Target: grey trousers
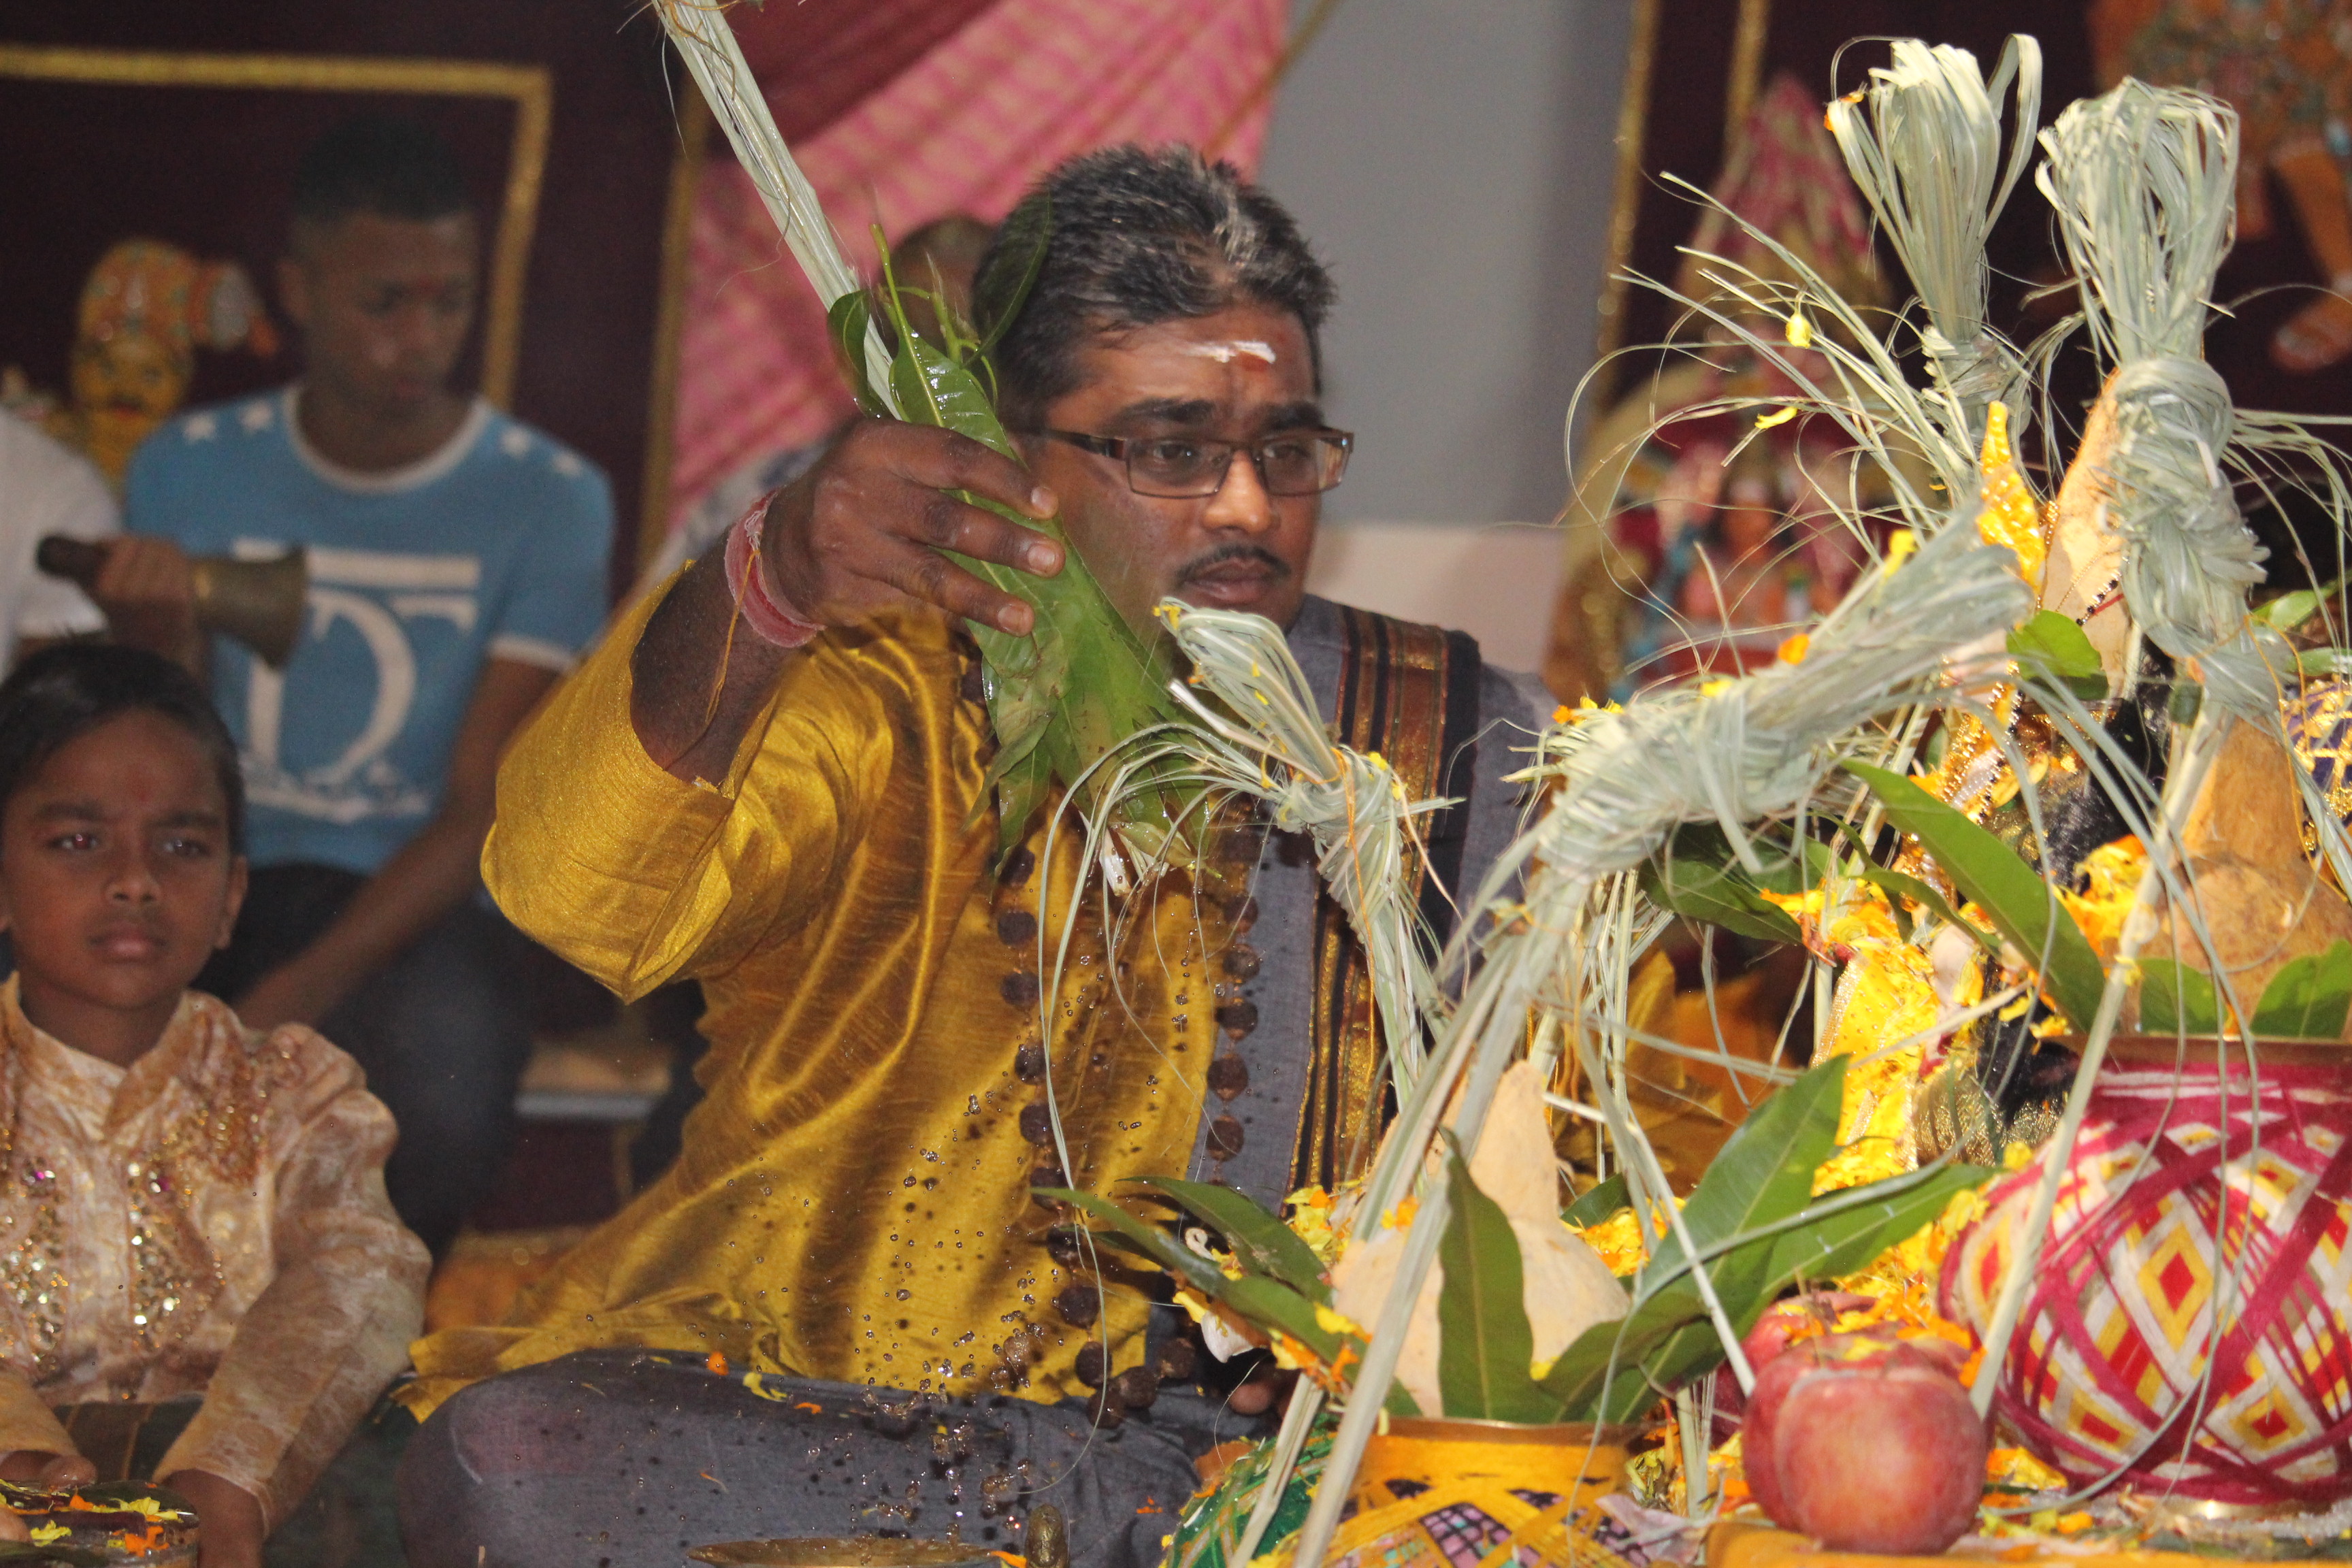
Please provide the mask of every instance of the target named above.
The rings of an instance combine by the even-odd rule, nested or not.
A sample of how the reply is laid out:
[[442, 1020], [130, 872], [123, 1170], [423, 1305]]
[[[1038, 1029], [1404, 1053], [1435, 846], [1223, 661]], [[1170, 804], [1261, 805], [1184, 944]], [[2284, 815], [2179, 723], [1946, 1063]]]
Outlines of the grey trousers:
[[[264, 1550], [264, 1568], [404, 1568], [393, 1496], [396, 1465], [417, 1424], [405, 1410], [384, 1399], [367, 1415], [310, 1490], [270, 1534]], [[201, 1407], [200, 1398], [190, 1396], [150, 1405], [97, 1403], [58, 1407], [56, 1413], [82, 1454], [98, 1467], [100, 1481], [152, 1478], [170, 1447]]]
[[1261, 1430], [1197, 1393], [1171, 1389], [1114, 1432], [1096, 1432], [1081, 1409], [998, 1396], [961, 1404], [815, 1380], [762, 1379], [763, 1396], [690, 1357], [622, 1349], [582, 1352], [475, 1384], [438, 1408], [410, 1443], [397, 1479], [401, 1525], [411, 1568], [686, 1568], [688, 1547], [737, 1540], [875, 1533], [946, 1539], [1019, 1552], [1027, 1509], [1051, 1502], [1066, 1516], [1074, 1568], [1151, 1568], [1197, 1480], [1192, 1459], [1218, 1443]]

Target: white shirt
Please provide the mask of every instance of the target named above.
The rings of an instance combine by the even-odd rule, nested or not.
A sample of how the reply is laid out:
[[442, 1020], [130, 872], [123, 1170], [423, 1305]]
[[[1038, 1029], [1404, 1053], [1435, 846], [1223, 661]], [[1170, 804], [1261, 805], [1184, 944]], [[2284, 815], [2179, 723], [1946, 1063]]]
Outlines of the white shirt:
[[88, 540], [109, 538], [120, 531], [116, 504], [95, 467], [24, 419], [0, 412], [0, 667], [11, 659], [21, 639], [49, 638], [105, 630], [105, 617], [72, 583], [40, 573], [35, 563], [35, 551], [42, 537], [59, 533]]

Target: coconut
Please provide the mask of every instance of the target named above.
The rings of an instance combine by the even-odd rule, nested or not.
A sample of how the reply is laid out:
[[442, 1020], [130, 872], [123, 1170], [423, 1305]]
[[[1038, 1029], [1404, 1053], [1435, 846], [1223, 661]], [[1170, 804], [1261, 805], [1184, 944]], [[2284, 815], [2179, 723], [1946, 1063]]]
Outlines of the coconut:
[[[1503, 1210], [1520, 1246], [1524, 1301], [1538, 1362], [1554, 1359], [1590, 1327], [1625, 1316], [1630, 1298], [1594, 1249], [1559, 1218], [1557, 1163], [1543, 1108], [1541, 1081], [1532, 1065], [1522, 1060], [1505, 1071], [1468, 1169], [1473, 1182]], [[1402, 1258], [1406, 1230], [1391, 1227], [1367, 1240], [1349, 1239], [1332, 1270], [1333, 1306], [1339, 1313], [1370, 1328], [1391, 1287]], [[1438, 1372], [1443, 1265], [1433, 1265], [1412, 1314], [1395, 1374], [1424, 1415], [1444, 1411]]]

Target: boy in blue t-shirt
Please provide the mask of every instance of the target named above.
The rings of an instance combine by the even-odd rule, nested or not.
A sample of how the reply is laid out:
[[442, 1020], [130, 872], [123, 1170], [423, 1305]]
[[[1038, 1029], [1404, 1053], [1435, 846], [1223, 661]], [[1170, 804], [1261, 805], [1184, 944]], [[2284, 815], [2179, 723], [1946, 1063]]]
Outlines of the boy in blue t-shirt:
[[[199, 411], [163, 426], [136, 454], [126, 479], [126, 528], [142, 538], [108, 563], [94, 593], [110, 615], [174, 615], [182, 659], [209, 677], [214, 698], [239, 742], [250, 805], [252, 887], [232, 945], [197, 984], [232, 1002], [253, 1028], [310, 1022], [358, 1058], [401, 1127], [386, 1181], [401, 1217], [439, 1254], [493, 1177], [511, 1136], [513, 1095], [530, 1045], [514, 973], [515, 933], [475, 896], [499, 752], [520, 721], [602, 625], [613, 514], [604, 477], [567, 448], [448, 384], [476, 310], [480, 235], [456, 161], [437, 135], [402, 121], [363, 117], [329, 132], [302, 159], [279, 289], [304, 343], [305, 379], [275, 393]], [[212, 554], [273, 556], [296, 544], [308, 551], [310, 584], [301, 640], [282, 671], [194, 626], [187, 557]]]

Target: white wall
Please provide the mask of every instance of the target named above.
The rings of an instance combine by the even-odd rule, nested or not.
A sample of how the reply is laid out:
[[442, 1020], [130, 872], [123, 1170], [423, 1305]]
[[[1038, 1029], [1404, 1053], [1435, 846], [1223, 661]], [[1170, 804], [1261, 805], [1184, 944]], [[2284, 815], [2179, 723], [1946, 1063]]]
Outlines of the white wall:
[[1344, 0], [1279, 92], [1262, 179], [1296, 214], [1336, 275], [1341, 300], [1326, 334], [1327, 400], [1335, 421], [1360, 436], [1350, 476], [1326, 510], [1329, 519], [1486, 522], [1549, 521], [1565, 499], [1562, 424], [1578, 378], [1591, 362], [1613, 169], [1613, 134], [1630, 23], [1631, 0]]
[[1479, 525], [1359, 521], [1323, 529], [1310, 568], [1307, 585], [1317, 595], [1402, 618], [1465, 630], [1476, 637], [1487, 663], [1524, 672], [1537, 671], [1544, 651], [1561, 545], [1557, 530], [1521, 524]]

